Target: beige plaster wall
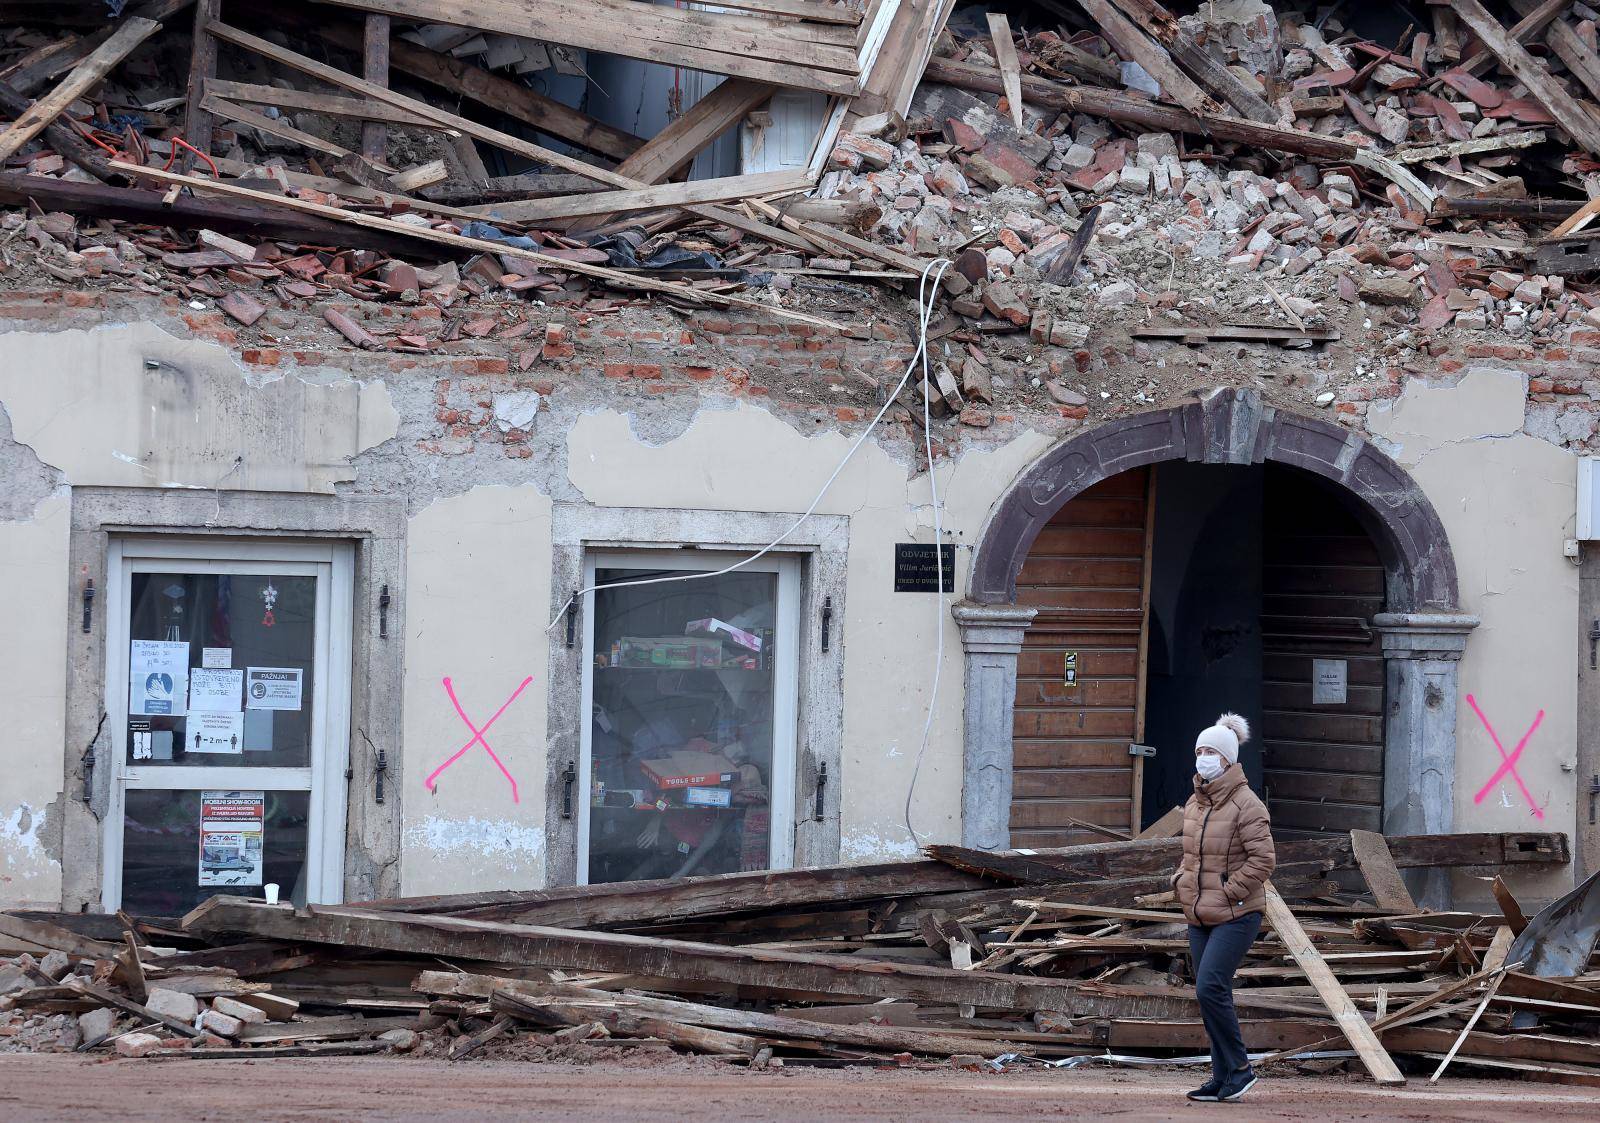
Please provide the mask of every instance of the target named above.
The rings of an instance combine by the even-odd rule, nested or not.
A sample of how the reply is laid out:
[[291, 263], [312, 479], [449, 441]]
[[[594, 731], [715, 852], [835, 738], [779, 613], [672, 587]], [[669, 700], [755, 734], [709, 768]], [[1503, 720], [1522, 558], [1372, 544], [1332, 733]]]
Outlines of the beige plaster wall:
[[349, 459], [393, 436], [399, 423], [383, 382], [358, 383], [332, 371], [328, 375], [264, 376], [246, 373], [220, 345], [171, 337], [153, 324], [141, 323], [48, 333], [9, 333], [4, 337], [5, 361], [0, 367], [0, 399], [11, 416], [15, 440], [32, 448], [42, 461], [63, 471], [71, 484], [331, 493], [336, 483], [355, 478]]
[[[1562, 556], [1563, 541], [1574, 533], [1577, 457], [1522, 432], [1526, 377], [1516, 370], [1470, 369], [1454, 387], [1413, 381], [1391, 408], [1371, 410], [1368, 424], [1389, 452], [1414, 475], [1436, 508], [1449, 535], [1456, 562], [1463, 610], [1483, 619], [1469, 639], [1461, 667], [1458, 706], [1455, 829], [1459, 831], [1577, 831], [1576, 746], [1578, 566]], [[1509, 754], [1542, 712], [1517, 766], [1534, 805], [1508, 775], [1476, 798], [1502, 762], [1498, 749], [1466, 698], [1472, 696]], [[1534, 898], [1555, 895], [1572, 882], [1570, 869], [1512, 878], [1513, 888]], [[1482, 886], [1462, 878], [1457, 892], [1481, 894]]]
[[28, 521], [0, 522], [0, 616], [6, 641], [0, 644], [0, 714], [6, 715], [6, 737], [0, 745], [0, 908], [27, 906], [57, 907], [61, 891], [61, 867], [50, 852], [49, 839], [58, 830], [63, 779], [62, 751], [65, 717], [67, 587], [69, 500], [63, 491], [43, 500]]
[[[543, 887], [545, 865], [544, 801], [546, 705], [542, 635], [550, 598], [551, 508], [549, 498], [533, 487], [479, 487], [428, 506], [411, 519], [408, 535], [401, 886], [406, 894], [454, 893], [483, 888]], [[427, 776], [473, 739], [443, 685], [447, 677], [466, 716], [480, 729], [529, 675], [535, 677], [484, 736], [516, 781], [516, 796], [483, 747], [475, 745], [441, 773], [430, 791]]]
[[[841, 791], [841, 858], [848, 863], [909, 856], [916, 850], [904, 822], [904, 809], [926, 715], [939, 633], [944, 635], [945, 655], [932, 734], [917, 780], [911, 823], [923, 841], [959, 841], [962, 737], [962, 649], [948, 606], [930, 595], [892, 593], [894, 543], [933, 540], [931, 491], [926, 472], [913, 476], [878, 447], [868, 443], [845, 468], [816, 510], [850, 518], [850, 556], [842, 627], [844, 727]], [[625, 416], [609, 411], [585, 415], [569, 433], [568, 477], [588, 501], [603, 505], [804, 512], [845, 455], [853, 438], [835, 433], [806, 436], [762, 408], [744, 405], [702, 410], [680, 437], [655, 446], [635, 439]], [[959, 544], [956, 590], [964, 589], [971, 550], [991, 507], [1020, 470], [1049, 444], [1046, 438], [1031, 434], [990, 453], [973, 452], [941, 465], [937, 477], [946, 529]]]

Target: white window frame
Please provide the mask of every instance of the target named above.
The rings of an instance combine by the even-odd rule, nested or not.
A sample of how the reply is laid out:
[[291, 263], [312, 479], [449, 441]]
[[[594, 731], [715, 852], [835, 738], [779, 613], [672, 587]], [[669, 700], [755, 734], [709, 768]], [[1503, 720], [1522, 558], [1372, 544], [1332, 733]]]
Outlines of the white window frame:
[[[775, 553], [740, 567], [740, 571], [777, 574], [777, 598], [774, 615], [773, 750], [769, 785], [770, 841], [768, 869], [791, 869], [794, 854], [798, 708], [801, 558]], [[585, 593], [583, 607], [583, 648], [580, 721], [580, 745], [576, 793], [576, 884], [588, 884], [591, 805], [595, 592]], [[586, 550], [584, 559], [583, 588], [592, 590], [598, 569], [626, 569], [713, 572], [749, 555], [680, 548], [676, 549]]]
[[[111, 781], [109, 807], [102, 826], [102, 909], [111, 913], [121, 907], [125, 794], [128, 789], [310, 791], [306, 865], [307, 902], [330, 904], [342, 902], [347, 802], [346, 770], [349, 757], [354, 550], [348, 542], [258, 541], [118, 538], [110, 540], [107, 557], [107, 634], [105, 711], [110, 729]], [[128, 710], [129, 610], [132, 575], [137, 572], [304, 575], [316, 577], [316, 589], [311, 764], [303, 768], [188, 766], [142, 767], [128, 764], [126, 742]]]

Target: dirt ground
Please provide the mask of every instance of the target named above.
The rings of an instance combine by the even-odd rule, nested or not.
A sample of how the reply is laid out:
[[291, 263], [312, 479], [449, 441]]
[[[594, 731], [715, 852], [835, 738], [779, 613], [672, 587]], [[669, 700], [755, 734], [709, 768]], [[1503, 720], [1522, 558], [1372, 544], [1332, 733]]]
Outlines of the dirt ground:
[[104, 1060], [65, 1055], [0, 1055], [0, 1119], [9, 1120], [230, 1120], [287, 1121], [340, 1119], [425, 1120], [518, 1119], [604, 1120], [670, 1118], [765, 1120], [1006, 1120], [1065, 1116], [1130, 1120], [1197, 1119], [1213, 1113], [1230, 1119], [1347, 1120], [1458, 1120], [1491, 1123], [1537, 1116], [1544, 1122], [1595, 1118], [1600, 1096], [1594, 1089], [1448, 1078], [1435, 1087], [1419, 1077], [1402, 1090], [1384, 1090], [1358, 1078], [1299, 1076], [1264, 1080], [1241, 1105], [1190, 1104], [1181, 1095], [1198, 1081], [1190, 1071], [1028, 1070], [991, 1074], [930, 1070], [789, 1070], [760, 1073], [686, 1059], [642, 1064], [607, 1059], [588, 1064], [369, 1058], [246, 1060]]

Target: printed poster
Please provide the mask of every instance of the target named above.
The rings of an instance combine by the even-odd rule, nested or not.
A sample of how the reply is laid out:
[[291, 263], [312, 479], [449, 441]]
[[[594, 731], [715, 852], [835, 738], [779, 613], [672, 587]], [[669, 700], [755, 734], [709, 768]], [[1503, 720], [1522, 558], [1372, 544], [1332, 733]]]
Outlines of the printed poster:
[[189, 669], [189, 646], [186, 642], [135, 640], [131, 642], [129, 672], [129, 715], [183, 716], [186, 712]]
[[190, 671], [189, 690], [189, 710], [194, 711], [241, 712], [242, 687], [244, 674], [243, 670], [197, 668]]
[[263, 884], [264, 791], [202, 791], [198, 884], [203, 887], [258, 886]]
[[232, 649], [228, 647], [219, 648], [205, 647], [202, 650], [202, 668], [230, 668], [232, 663]]
[[256, 710], [272, 710], [297, 711], [302, 708], [302, 670], [297, 668], [279, 668], [251, 667], [246, 669], [246, 708]]
[[185, 747], [189, 753], [206, 753], [239, 754], [243, 753], [244, 727], [244, 714], [240, 711], [230, 712], [212, 712], [192, 710], [188, 716], [185, 735], [190, 741]]

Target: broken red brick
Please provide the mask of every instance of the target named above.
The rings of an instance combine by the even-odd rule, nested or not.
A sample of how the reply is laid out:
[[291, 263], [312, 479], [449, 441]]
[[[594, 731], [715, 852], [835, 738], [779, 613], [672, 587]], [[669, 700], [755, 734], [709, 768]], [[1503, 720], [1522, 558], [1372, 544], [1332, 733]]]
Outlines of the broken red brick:
[[252, 325], [264, 315], [266, 310], [265, 306], [246, 293], [235, 290], [227, 294], [219, 303], [219, 308], [225, 313], [241, 324], [247, 327]]

